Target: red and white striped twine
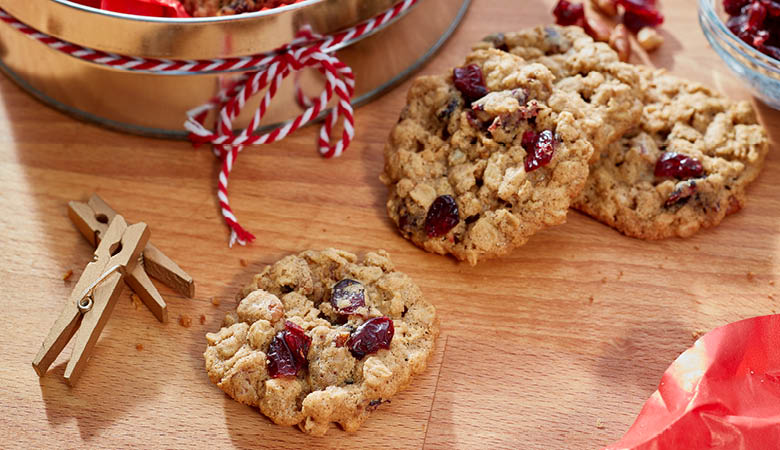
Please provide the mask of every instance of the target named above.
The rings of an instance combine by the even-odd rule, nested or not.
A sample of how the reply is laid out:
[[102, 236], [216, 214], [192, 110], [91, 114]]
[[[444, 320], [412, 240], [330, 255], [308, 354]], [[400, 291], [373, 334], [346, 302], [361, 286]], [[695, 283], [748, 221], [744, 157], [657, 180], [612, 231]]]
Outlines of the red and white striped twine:
[[[229, 86], [221, 88], [216, 96], [207, 103], [189, 111], [184, 125], [194, 143], [210, 143], [222, 163], [219, 175], [217, 197], [225, 220], [231, 230], [230, 246], [237, 242], [243, 246], [256, 238], [240, 225], [229, 204], [228, 195], [228, 178], [244, 145], [272, 143], [282, 139], [318, 117], [326, 108], [334, 93], [338, 98], [338, 104], [331, 109], [320, 130], [318, 141], [319, 154], [327, 158], [340, 156], [354, 137], [354, 120], [351, 99], [356, 85], [352, 70], [332, 54], [338, 45], [371, 33], [384, 26], [416, 4], [420, 0], [402, 0], [386, 11], [351, 28], [330, 36], [315, 35], [308, 27], [302, 28], [293, 41], [273, 52], [243, 57], [206, 60], [181, 60], [141, 58], [104, 52], [76, 45], [42, 33], [19, 21], [0, 8], [0, 19], [24, 34], [58, 51], [83, 60], [120, 70], [163, 74], [242, 72]], [[317, 98], [309, 98], [302, 93], [296, 79], [296, 101], [306, 110], [297, 117], [262, 135], [255, 133], [280, 85], [292, 73], [296, 73], [307, 67], [318, 70], [326, 79], [324, 91]], [[265, 93], [247, 127], [236, 134], [233, 130], [233, 122], [250, 98], [265, 89]], [[343, 129], [341, 137], [334, 145], [330, 144], [332, 131], [340, 117]], [[209, 110], [218, 110], [214, 131], [204, 128]]]

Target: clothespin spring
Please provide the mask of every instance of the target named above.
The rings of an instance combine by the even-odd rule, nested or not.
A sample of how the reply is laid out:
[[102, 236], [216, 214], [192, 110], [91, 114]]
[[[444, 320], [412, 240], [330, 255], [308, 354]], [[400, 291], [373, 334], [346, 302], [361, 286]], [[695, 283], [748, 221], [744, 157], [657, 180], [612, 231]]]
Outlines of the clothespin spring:
[[77, 306], [81, 314], [85, 314], [92, 309], [94, 302], [92, 295], [95, 288], [111, 274], [118, 271], [121, 273], [123, 272], [121, 265], [118, 264], [111, 267], [86, 288], [84, 292], [81, 296]]

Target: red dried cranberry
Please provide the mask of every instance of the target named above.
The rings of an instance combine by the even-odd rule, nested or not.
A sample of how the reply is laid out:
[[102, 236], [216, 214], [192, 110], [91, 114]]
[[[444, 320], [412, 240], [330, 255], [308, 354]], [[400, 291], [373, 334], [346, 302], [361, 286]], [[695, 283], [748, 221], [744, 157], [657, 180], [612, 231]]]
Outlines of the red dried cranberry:
[[750, 30], [755, 32], [759, 30], [763, 25], [767, 15], [767, 9], [760, 1], [754, 1], [747, 9], [747, 25]]
[[521, 144], [524, 149], [529, 153], [530, 153], [536, 141], [537, 137], [537, 133], [532, 130], [528, 130], [523, 133]]
[[[525, 160], [525, 169], [527, 173], [535, 170], [550, 163], [552, 159], [555, 150], [556, 144], [555, 138], [551, 130], [544, 130], [537, 135], [533, 143], [532, 149], [525, 147], [528, 154]], [[523, 135], [523, 141], [525, 143], [528, 131]]]
[[566, 0], [559, 0], [554, 9], [553, 14], [556, 19], [556, 24], [565, 26], [574, 25], [584, 26], [585, 19], [584, 6], [580, 3], [572, 3]]
[[664, 20], [663, 15], [659, 12], [654, 13], [656, 14], [644, 15], [638, 14], [628, 10], [625, 10], [622, 20], [623, 24], [631, 31], [636, 33], [645, 27], [656, 27], [662, 24]]
[[484, 80], [482, 71], [478, 65], [473, 64], [462, 67], [457, 67], [453, 69], [453, 81], [455, 86], [463, 95], [467, 102], [472, 102], [485, 96], [488, 92]]
[[394, 328], [393, 321], [388, 317], [382, 317], [372, 318], [359, 327], [350, 337], [347, 344], [353, 356], [358, 359], [362, 359], [366, 355], [374, 353], [381, 349], [389, 349], [394, 333]]
[[748, 4], [750, 0], [724, 0], [723, 3], [725, 11], [731, 16], [735, 16], [740, 14], [743, 7]]
[[267, 355], [267, 366], [269, 374], [272, 378], [285, 377], [293, 377], [297, 375], [298, 371], [307, 366], [307, 356], [311, 342], [311, 338], [305, 334], [304, 330], [292, 322], [286, 321], [284, 330], [276, 334], [271, 343]]
[[365, 289], [361, 283], [357, 281], [349, 279], [343, 279], [333, 286], [330, 302], [334, 309], [340, 314], [347, 315], [356, 313], [358, 309], [365, 306]]
[[426, 218], [424, 227], [426, 234], [429, 238], [444, 236], [459, 223], [459, 211], [458, 206], [454, 198], [449, 195], [443, 195], [436, 198], [429, 208]]
[[780, 1], [772, 0], [761, 0], [762, 4], [767, 8], [769, 15], [775, 17], [780, 16]]
[[627, 28], [633, 32], [637, 32], [645, 27], [656, 27], [662, 24], [664, 20], [663, 15], [657, 10], [655, 0], [618, 0], [618, 3], [624, 7], [623, 23]]
[[660, 177], [667, 177], [676, 178], [681, 180], [700, 177], [704, 171], [701, 162], [694, 158], [686, 155], [674, 152], [666, 152], [661, 155], [657, 161], [654, 172], [655, 176]]

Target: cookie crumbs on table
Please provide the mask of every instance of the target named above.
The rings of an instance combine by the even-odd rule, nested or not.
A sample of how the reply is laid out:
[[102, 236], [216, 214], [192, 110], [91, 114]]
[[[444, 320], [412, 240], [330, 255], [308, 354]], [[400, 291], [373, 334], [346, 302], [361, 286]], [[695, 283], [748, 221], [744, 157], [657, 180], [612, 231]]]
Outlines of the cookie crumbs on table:
[[305, 433], [324, 436], [334, 421], [347, 431], [355, 431], [379, 405], [390, 402], [390, 398], [409, 384], [413, 376], [423, 372], [433, 351], [438, 329], [435, 308], [422, 298], [422, 293], [410, 277], [396, 270], [387, 253], [383, 251], [368, 253], [360, 260], [355, 254], [333, 249], [321, 251], [308, 251], [288, 256], [265, 268], [239, 295], [240, 300], [234, 312], [227, 314], [221, 330], [206, 335], [205, 367], [211, 381], [235, 400], [257, 408], [274, 422], [281, 425], [296, 425]]
[[63, 281], [67, 282], [68, 281], [69, 281], [73, 274], [73, 270], [71, 269], [70, 269], [64, 273], [62, 277]]
[[216, 297], [212, 297], [210, 302], [213, 306], [217, 307], [220, 305], [221, 301]]
[[192, 324], [192, 318], [187, 315], [182, 314], [179, 319], [179, 323], [182, 327], [189, 328]]
[[754, 272], [750, 271], [748, 272], [747, 272], [746, 276], [749, 281], [754, 281], [754, 280], [756, 276]]
[[205, 324], [206, 320], [206, 316], [203, 314], [201, 314], [199, 320], [201, 325]]
[[144, 348], [143, 344], [139, 343], [135, 345], [135, 347], [137, 351], [142, 351]]

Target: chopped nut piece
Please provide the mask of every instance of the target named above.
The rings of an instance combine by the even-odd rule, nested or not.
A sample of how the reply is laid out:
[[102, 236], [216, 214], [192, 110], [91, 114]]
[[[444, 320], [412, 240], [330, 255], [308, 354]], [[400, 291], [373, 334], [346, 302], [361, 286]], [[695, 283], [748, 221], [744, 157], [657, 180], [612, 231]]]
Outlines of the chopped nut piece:
[[617, 6], [617, 0], [591, 0], [592, 7], [598, 11], [610, 17], [616, 16], [618, 11]]
[[142, 351], [144, 347], [143, 344], [139, 343], [134, 347], [139, 351]]
[[620, 61], [626, 62], [630, 59], [631, 51], [630, 39], [628, 30], [624, 25], [620, 24], [613, 29], [609, 39], [609, 44], [618, 54]]
[[206, 316], [202, 314], [200, 317], [200, 323], [201, 325], [205, 324], [206, 320]]
[[181, 315], [179, 321], [180, 325], [186, 328], [190, 327], [192, 323], [192, 319], [189, 316], [185, 315]]
[[68, 281], [71, 277], [73, 274], [73, 270], [68, 270], [68, 271], [64, 273], [63, 278], [62, 276], [63, 281]]
[[212, 297], [211, 302], [212, 305], [215, 306], [219, 306], [220, 304], [220, 300], [216, 297]]
[[754, 280], [756, 276], [754, 272], [750, 271], [747, 274], [747, 278], [749, 281], [753, 281]]
[[240, 260], [240, 265], [243, 267], [247, 267], [248, 265], [248, 263], [246, 259], [242, 258]]
[[644, 27], [638, 32], [637, 36], [637, 40], [642, 48], [649, 52], [655, 50], [663, 44], [664, 40], [662, 36], [654, 29], [650, 27]]
[[593, 14], [587, 15], [586, 13], [585, 18], [584, 28], [587, 34], [597, 41], [602, 42], [609, 42], [612, 30], [609, 24], [608, 24], [598, 16]]

